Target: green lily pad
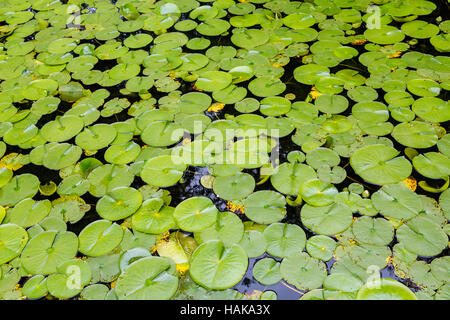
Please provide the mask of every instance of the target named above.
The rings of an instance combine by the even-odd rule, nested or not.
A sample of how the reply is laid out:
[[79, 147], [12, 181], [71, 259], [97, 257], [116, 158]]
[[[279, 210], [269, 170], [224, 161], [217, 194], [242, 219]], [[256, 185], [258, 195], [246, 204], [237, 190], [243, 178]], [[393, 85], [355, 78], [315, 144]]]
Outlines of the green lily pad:
[[70, 298], [80, 293], [84, 286], [88, 284], [92, 277], [92, 273], [88, 263], [82, 260], [75, 259], [64, 262], [58, 267], [58, 273], [52, 274], [47, 278], [47, 289], [52, 296], [59, 298]]
[[218, 213], [217, 209], [210, 199], [205, 197], [192, 197], [182, 201], [175, 209], [173, 216], [179, 227], [184, 230], [189, 231], [201, 231], [209, 227], [215, 223], [217, 218]]
[[75, 143], [80, 147], [85, 150], [98, 150], [103, 148], [107, 146], [116, 138], [117, 132], [112, 126], [105, 124], [96, 124], [90, 127], [86, 127], [82, 132], [77, 135], [75, 139]]
[[171, 156], [157, 156], [147, 161], [142, 169], [140, 174], [142, 179], [148, 184], [160, 187], [165, 187], [170, 186], [178, 182], [182, 178], [183, 173], [187, 166], [184, 164], [182, 159], [178, 159], [178, 160]]
[[30, 239], [27, 245], [21, 255], [22, 266], [30, 273], [34, 275], [45, 275], [57, 272], [57, 267], [62, 263], [70, 259], [74, 258], [78, 250], [78, 238], [74, 233], [70, 232], [47, 231], [43, 231]]
[[7, 222], [26, 228], [34, 225], [38, 223], [42, 220], [49, 214], [52, 207], [51, 202], [47, 200], [36, 201], [30, 198], [28, 198], [21, 201], [14, 206], [8, 213], [6, 219]]
[[405, 35], [402, 31], [392, 26], [383, 26], [380, 28], [369, 29], [364, 32], [365, 38], [374, 43], [381, 44], [391, 44], [400, 42], [404, 39]]
[[292, 13], [294, 14], [290, 14], [283, 18], [283, 24], [290, 28], [295, 29], [301, 29], [309, 27], [315, 24], [316, 20], [313, 15], [306, 13]]
[[415, 121], [397, 124], [392, 132], [392, 137], [400, 143], [408, 147], [417, 148], [428, 148], [433, 146], [437, 143], [438, 139], [437, 132], [430, 124], [423, 122]]
[[97, 220], [86, 226], [79, 234], [79, 251], [86, 255], [95, 257], [104, 255], [110, 252], [119, 245], [123, 237], [123, 229], [118, 225], [106, 220]]
[[444, 155], [440, 153], [436, 152], [430, 152], [421, 154], [413, 158], [412, 162], [415, 169], [421, 174], [426, 177], [434, 179], [444, 178], [450, 175], [450, 159]]
[[202, 244], [196, 249], [192, 255], [190, 263], [190, 275], [195, 282], [208, 289], [226, 289], [231, 287], [238, 283], [243, 277], [247, 269], [248, 263], [248, 258], [243, 248], [236, 244], [226, 248], [220, 240], [211, 240]]
[[399, 282], [395, 280], [383, 278], [384, 279], [374, 280], [374, 283], [370, 282], [367, 283], [360, 288], [357, 295], [357, 300], [417, 300], [416, 295], [407, 287]]
[[26, 231], [21, 227], [17, 225], [11, 223], [8, 223], [0, 225], [0, 263], [3, 264], [8, 262], [16, 257], [21, 253], [28, 241], [28, 235]]
[[100, 217], [111, 221], [120, 220], [125, 218], [133, 214], [139, 208], [141, 204], [143, 199], [141, 194], [138, 190], [128, 187], [121, 187], [113, 189], [109, 192], [98, 201], [96, 206], [96, 210]]
[[245, 213], [248, 218], [257, 223], [266, 224], [277, 222], [283, 219], [286, 213], [286, 200], [282, 195], [277, 193], [273, 191], [265, 190], [254, 192], [244, 200], [245, 209]]
[[201, 231], [194, 232], [194, 237], [198, 244], [211, 240], [221, 240], [225, 246], [229, 246], [233, 244], [238, 243], [241, 241], [244, 231], [244, 226], [239, 218], [235, 213], [227, 212], [218, 212], [216, 223], [209, 227]]
[[316, 174], [314, 170], [310, 167], [306, 165], [297, 162], [291, 163], [286, 162], [280, 165], [277, 172], [271, 176], [270, 180], [274, 188], [278, 191], [285, 194], [296, 195], [298, 194], [300, 186], [306, 181], [316, 178]]
[[352, 232], [358, 242], [363, 244], [382, 245], [387, 245], [393, 240], [394, 236], [394, 229], [393, 225], [386, 220], [382, 218], [372, 218], [367, 216], [365, 217], [361, 217], [355, 220], [355, 221], [352, 225]]
[[120, 301], [121, 300], [168, 300], [174, 295], [178, 288], [178, 279], [175, 275], [170, 262], [165, 258], [152, 256], [140, 259], [132, 263], [128, 267], [119, 277], [116, 285], [114, 289]]
[[324, 261], [328, 261], [332, 259], [335, 249], [337, 245], [336, 241], [330, 237], [322, 235], [316, 235], [309, 238], [306, 243], [306, 249], [309, 254], [314, 258]]
[[264, 236], [262, 232], [255, 230], [245, 230], [243, 234], [242, 238], [239, 244], [246, 252], [249, 258], [257, 257], [263, 254], [266, 250], [267, 244]]
[[363, 147], [355, 151], [350, 158], [350, 163], [357, 174], [367, 181], [376, 184], [386, 184], [395, 183], [403, 180], [410, 175], [412, 168], [410, 162], [403, 157], [395, 157], [400, 153], [392, 147], [376, 144]]
[[35, 275], [26, 281], [22, 289], [22, 293], [29, 299], [36, 299], [40, 298], [44, 296], [48, 293], [47, 286], [47, 278], [42, 275]]
[[386, 185], [372, 195], [372, 200], [374, 207], [378, 210], [385, 216], [390, 218], [408, 220], [419, 214], [420, 211], [423, 210], [423, 205], [418, 195], [404, 185], [400, 184], [394, 184], [390, 185]]
[[142, 205], [132, 217], [132, 224], [134, 229], [138, 231], [153, 234], [159, 234], [167, 231], [172, 228], [176, 225], [175, 221], [173, 217], [174, 209], [173, 207], [165, 206], [163, 200], [158, 198], [154, 199], [151, 198], [144, 201]]
[[345, 231], [353, 222], [352, 210], [346, 206], [338, 203], [334, 203], [326, 206], [316, 207], [306, 204], [302, 208], [300, 213], [302, 222], [306, 227], [319, 234], [326, 235], [333, 235]]
[[26, 174], [17, 175], [10, 180], [7, 184], [0, 189], [0, 205], [7, 206], [13, 206], [23, 200], [27, 198], [31, 198], [37, 193], [40, 184], [39, 180], [36, 176], [31, 174], [25, 173]]
[[269, 76], [263, 76], [253, 80], [249, 83], [248, 88], [255, 96], [262, 97], [266, 97], [275, 96], [280, 94], [284, 92], [286, 88], [285, 84], [281, 82], [281, 80], [277, 78], [273, 78]]
[[264, 258], [257, 261], [253, 268], [253, 275], [256, 280], [264, 285], [272, 285], [280, 281], [282, 278], [280, 271], [280, 263], [271, 258]]
[[232, 75], [228, 73], [221, 71], [206, 71], [200, 75], [195, 84], [198, 89], [206, 91], [215, 91], [223, 89], [227, 87], [232, 81]]
[[437, 255], [448, 246], [448, 238], [440, 226], [431, 220], [425, 217], [418, 216], [413, 218], [403, 225], [397, 230], [396, 235], [400, 243], [409, 251], [416, 254], [424, 256], [432, 256]]
[[331, 184], [325, 182], [319, 179], [312, 179], [306, 181], [302, 183], [299, 189], [299, 193], [304, 201], [310, 205], [318, 207], [330, 205], [334, 202], [334, 198], [339, 191]]
[[320, 287], [327, 276], [327, 270], [324, 263], [311, 257], [306, 252], [294, 252], [281, 261], [280, 271], [283, 278], [286, 282], [293, 285], [300, 290], [312, 290]]
[[427, 121], [434, 122], [444, 122], [450, 120], [450, 109], [447, 102], [441, 99], [433, 97], [425, 97], [418, 99], [413, 103], [412, 107], [412, 111], [418, 116]]
[[293, 224], [281, 223], [273, 223], [264, 230], [264, 236], [266, 240], [267, 244], [267, 252], [271, 255], [277, 257], [284, 257], [288, 256], [294, 252], [301, 252], [305, 246], [306, 241], [306, 237], [305, 233], [302, 228], [298, 226]]

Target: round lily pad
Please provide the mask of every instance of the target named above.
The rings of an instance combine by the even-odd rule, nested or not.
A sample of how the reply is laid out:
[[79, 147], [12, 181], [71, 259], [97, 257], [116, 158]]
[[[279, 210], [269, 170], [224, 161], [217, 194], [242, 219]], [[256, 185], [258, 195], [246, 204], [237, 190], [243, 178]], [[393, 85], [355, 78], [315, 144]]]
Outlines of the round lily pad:
[[78, 250], [78, 238], [73, 232], [60, 232], [51, 230], [53, 231], [44, 231], [31, 238], [21, 254], [21, 259], [23, 267], [30, 273], [34, 275], [45, 275], [57, 272], [57, 267], [62, 263], [70, 259], [74, 258]]
[[352, 232], [359, 243], [367, 244], [380, 245], [387, 245], [393, 240], [394, 236], [394, 229], [393, 225], [386, 220], [382, 218], [373, 218], [365, 216], [360, 218], [356, 219], [352, 226]]
[[11, 223], [8, 223], [0, 225], [0, 263], [3, 264], [8, 262], [19, 255], [22, 251], [28, 241], [28, 235], [26, 231], [21, 227], [17, 225]]
[[421, 154], [413, 158], [413, 165], [416, 170], [421, 174], [426, 177], [434, 179], [444, 178], [450, 175], [450, 159], [446, 156], [440, 153], [436, 152], [430, 152], [423, 154]]
[[316, 207], [306, 204], [301, 208], [301, 221], [306, 227], [319, 234], [326, 235], [333, 235], [344, 231], [352, 224], [353, 218], [351, 209], [343, 204], [335, 203], [326, 206]]
[[49, 214], [52, 207], [51, 202], [47, 200], [36, 201], [30, 198], [28, 198], [23, 200], [18, 203], [8, 212], [7, 221], [9, 222], [25, 228], [32, 226], [38, 223], [42, 220]]
[[282, 279], [280, 272], [280, 263], [271, 258], [264, 258], [257, 261], [253, 267], [253, 275], [256, 280], [264, 285], [272, 285], [278, 282]]
[[47, 283], [47, 278], [42, 275], [35, 275], [26, 281], [22, 289], [23, 294], [29, 299], [36, 299], [40, 298], [44, 296], [48, 293], [47, 286], [46, 281]]
[[447, 102], [441, 99], [434, 97], [425, 97], [417, 99], [412, 106], [412, 110], [417, 115], [423, 119], [428, 121], [435, 122], [444, 122], [450, 120], [450, 109]]
[[232, 75], [228, 73], [221, 71], [206, 71], [200, 75], [195, 84], [198, 89], [206, 91], [215, 91], [223, 89], [227, 87], [232, 81]]
[[272, 184], [276, 190], [284, 194], [297, 195], [299, 191], [299, 189], [303, 182], [316, 178], [316, 174], [314, 170], [310, 167], [306, 165], [297, 162], [291, 163], [285, 163], [282, 164], [278, 167], [278, 171], [270, 178]]
[[121, 187], [113, 189], [109, 192], [98, 201], [96, 206], [96, 210], [101, 218], [113, 221], [123, 219], [131, 215], [138, 210], [141, 204], [143, 199], [141, 194], [138, 190], [128, 187]]
[[410, 175], [412, 168], [411, 164], [405, 157], [396, 157], [400, 153], [393, 148], [383, 145], [376, 144], [363, 147], [355, 151], [350, 158], [350, 163], [357, 174], [367, 181], [376, 184], [384, 184], [395, 183], [403, 180]]
[[132, 225], [135, 230], [142, 232], [153, 234], [159, 234], [167, 231], [172, 228], [176, 225], [174, 218], [173, 219], [174, 207], [164, 206], [164, 200], [157, 198], [155, 199], [151, 198], [144, 201], [141, 206], [137, 211], [132, 217]]
[[404, 39], [405, 35], [402, 31], [393, 26], [383, 26], [380, 28], [369, 29], [364, 32], [365, 38], [372, 42], [379, 44], [391, 44], [400, 42]]
[[85, 261], [77, 259], [73, 259], [65, 262], [58, 266], [58, 273], [52, 274], [47, 278], [47, 289], [52, 296], [59, 298], [70, 298], [80, 293], [84, 286], [88, 284], [92, 277], [92, 273], [88, 263]]
[[170, 156], [157, 156], [147, 161], [141, 171], [141, 178], [148, 184], [160, 187], [165, 187], [173, 185], [181, 179], [183, 173], [187, 166], [184, 164], [182, 159], [176, 160], [174, 162], [174, 157]]
[[120, 275], [114, 288], [119, 300], [168, 300], [174, 295], [178, 288], [178, 279], [175, 275], [170, 262], [166, 258], [150, 256], [140, 259], [130, 264], [126, 270]]
[[101, 256], [110, 252], [119, 245], [123, 237], [123, 231], [120, 226], [107, 220], [97, 220], [86, 226], [79, 234], [79, 251], [89, 256]]
[[282, 195], [275, 192], [267, 190], [259, 191], [252, 194], [244, 200], [245, 209], [245, 213], [248, 218], [255, 222], [263, 224], [268, 224], [280, 221], [282, 219], [283, 219], [286, 213], [286, 200]]
[[372, 195], [372, 202], [375, 208], [381, 212], [384, 216], [396, 219], [408, 220], [419, 214], [419, 213], [423, 208], [422, 202], [419, 196], [403, 184], [393, 184], [391, 185], [386, 185]]
[[251, 194], [255, 186], [255, 182], [252, 176], [248, 174], [244, 173], [236, 173], [238, 174], [227, 176], [220, 176], [215, 178], [213, 185], [213, 189], [216, 194], [223, 199], [228, 200], [238, 200], [242, 199]]
[[359, 290], [357, 296], [357, 300], [417, 300], [416, 296], [409, 288], [397, 281], [392, 279], [382, 278], [384, 279], [374, 280], [374, 282], [369, 282], [362, 286]]
[[267, 244], [264, 236], [262, 232], [255, 230], [245, 230], [243, 234], [242, 238], [239, 244], [246, 252], [249, 258], [257, 257], [263, 254], [266, 250]]
[[302, 228], [298, 226], [293, 224], [281, 223], [274, 223], [267, 227], [264, 231], [264, 235], [267, 242], [267, 252], [273, 256], [278, 257], [285, 257], [289, 255], [294, 252], [301, 252], [305, 246], [306, 241], [306, 237], [305, 233]]
[[400, 143], [405, 146], [413, 148], [428, 148], [433, 146], [438, 142], [438, 137], [436, 131], [430, 124], [423, 122], [415, 121], [410, 122], [406, 122], [398, 124], [392, 131], [392, 137]]
[[22, 200], [27, 198], [31, 198], [38, 192], [38, 188], [40, 184], [39, 180], [34, 174], [24, 173], [26, 174], [17, 175], [10, 180], [7, 184], [0, 189], [0, 205], [9, 206], [13, 206]]
[[275, 96], [280, 94], [284, 92], [286, 88], [285, 84], [281, 82], [281, 80], [277, 78], [273, 78], [269, 76], [263, 76], [253, 80], [249, 83], [248, 88], [255, 96], [262, 97], [266, 97]]
[[418, 216], [418, 217], [413, 218], [403, 225], [397, 230], [396, 235], [401, 244], [410, 252], [423, 256], [433, 256], [438, 254], [444, 250], [448, 243], [448, 238], [440, 226], [431, 220], [425, 217]]
[[114, 127], [106, 124], [97, 124], [90, 127], [85, 127], [84, 131], [83, 131], [77, 135], [75, 141], [77, 145], [83, 149], [88, 150], [97, 150], [105, 147], [115, 139], [117, 132]]
[[195, 282], [209, 289], [226, 289], [232, 287], [240, 281], [246, 272], [248, 264], [248, 258], [243, 248], [236, 244], [226, 248], [220, 240], [211, 240], [202, 244], [193, 252], [190, 263], [190, 275]]
[[210, 199], [205, 197], [192, 197], [181, 202], [175, 209], [173, 216], [178, 226], [184, 230], [189, 231], [200, 231], [205, 229], [209, 227], [215, 223], [217, 218], [218, 213], [217, 209]]
[[68, 140], [77, 135], [84, 127], [84, 123], [82, 119], [78, 117], [71, 115], [64, 115], [66, 116], [59, 117], [55, 120], [47, 123], [42, 127], [40, 133], [46, 141], [55, 142], [59, 142]]
[[281, 261], [280, 271], [283, 278], [288, 283], [293, 285], [300, 290], [310, 290], [318, 288], [321, 286], [327, 275], [327, 270], [324, 263], [311, 257], [306, 252], [294, 252]]
[[212, 240], [221, 240], [225, 246], [229, 246], [235, 243], [239, 243], [242, 238], [244, 230], [244, 226], [239, 218], [236, 214], [230, 212], [225, 211], [225, 212], [218, 212], [216, 223], [209, 227], [201, 231], [195, 232], [194, 235], [195, 240], [200, 244], [207, 241]]
[[299, 193], [304, 201], [309, 204], [316, 207], [329, 205], [334, 202], [334, 198], [338, 191], [333, 185], [325, 182], [319, 179], [311, 179], [301, 184], [299, 191]]
[[335, 249], [337, 245], [336, 241], [330, 237], [322, 235], [316, 235], [309, 238], [306, 243], [306, 249], [309, 254], [314, 258], [324, 261], [328, 261], [332, 259]]

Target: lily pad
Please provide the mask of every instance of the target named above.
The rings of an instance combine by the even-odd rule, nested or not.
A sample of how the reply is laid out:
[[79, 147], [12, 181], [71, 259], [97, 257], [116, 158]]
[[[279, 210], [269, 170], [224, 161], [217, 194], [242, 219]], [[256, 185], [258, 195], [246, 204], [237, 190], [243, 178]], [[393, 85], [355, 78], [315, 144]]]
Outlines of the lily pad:
[[138, 190], [128, 187], [120, 187], [113, 189], [104, 196], [98, 201], [96, 206], [96, 210], [100, 216], [104, 219], [111, 220], [111, 221], [120, 220], [126, 218], [134, 213], [141, 205], [143, 198], [141, 194]]
[[286, 200], [282, 195], [275, 192], [267, 190], [259, 191], [252, 194], [244, 200], [245, 209], [245, 213], [248, 218], [255, 222], [263, 224], [268, 224], [280, 221], [282, 219], [283, 219], [286, 213]]
[[28, 272], [34, 275], [45, 275], [57, 272], [57, 267], [62, 263], [70, 259], [74, 258], [78, 250], [78, 238], [74, 233], [70, 232], [47, 231], [43, 231], [30, 239], [27, 245], [21, 255], [22, 265]]
[[187, 166], [184, 164], [182, 159], [176, 160], [174, 162], [174, 158], [170, 156], [159, 156], [153, 158], [146, 162], [144, 166], [141, 171], [141, 178], [146, 182], [151, 185], [161, 187], [165, 187], [173, 185], [181, 179], [183, 173]]
[[253, 275], [256, 280], [264, 285], [272, 285], [280, 281], [282, 278], [280, 271], [280, 263], [271, 258], [264, 258], [257, 261], [253, 268]]
[[353, 220], [351, 209], [343, 204], [335, 203], [326, 206], [316, 207], [305, 204], [301, 210], [301, 221], [306, 227], [319, 234], [326, 235], [332, 235], [343, 232], [352, 224]]
[[232, 287], [240, 281], [246, 272], [248, 264], [248, 258], [243, 248], [236, 244], [226, 248], [220, 240], [211, 240], [202, 244], [196, 249], [192, 255], [190, 263], [190, 275], [195, 282], [208, 289], [226, 289]]
[[181, 202], [175, 209], [173, 216], [178, 226], [184, 230], [189, 231], [200, 231], [205, 229], [209, 227], [215, 223], [217, 218], [218, 213], [217, 209], [210, 199], [205, 197], [192, 197]]
[[28, 235], [26, 231], [21, 227], [17, 225], [11, 223], [8, 223], [0, 225], [0, 263], [3, 264], [8, 262], [16, 257], [21, 253], [28, 241]]
[[121, 227], [115, 223], [105, 220], [98, 220], [91, 223], [82, 230], [79, 235], [79, 251], [86, 255], [95, 257], [104, 255], [110, 252], [119, 245], [122, 240], [123, 235], [123, 231]]
[[375, 144], [363, 147], [355, 151], [350, 158], [350, 163], [357, 174], [367, 181], [376, 184], [386, 184], [395, 183], [403, 180], [410, 175], [412, 168], [411, 163], [403, 157], [396, 157], [400, 153], [393, 148], [388, 146]]
[[320, 287], [327, 276], [327, 270], [324, 263], [311, 257], [306, 252], [294, 252], [281, 261], [280, 271], [283, 278], [288, 283], [293, 285], [300, 290], [312, 290]]
[[372, 282], [367, 283], [360, 288], [357, 295], [357, 300], [417, 300], [416, 295], [407, 287], [396, 280], [388, 279], [382, 278], [384, 279], [373, 280], [377, 282], [372, 283]]
[[178, 278], [174, 275], [174, 271], [169, 261], [165, 258], [152, 256], [140, 259], [132, 263], [128, 267], [118, 278], [115, 290], [119, 300], [168, 300], [174, 295], [178, 288]]
[[264, 230], [264, 235], [267, 242], [267, 252], [273, 256], [278, 257], [285, 257], [289, 255], [294, 252], [301, 252], [305, 246], [306, 240], [306, 236], [304, 231], [298, 226], [293, 224], [281, 223], [273, 223]]
[[444, 250], [448, 243], [448, 238], [440, 226], [435, 223], [431, 220], [425, 217], [418, 216], [418, 217], [413, 218], [399, 228], [396, 234], [399, 241], [410, 252], [423, 256], [433, 256], [438, 254]]

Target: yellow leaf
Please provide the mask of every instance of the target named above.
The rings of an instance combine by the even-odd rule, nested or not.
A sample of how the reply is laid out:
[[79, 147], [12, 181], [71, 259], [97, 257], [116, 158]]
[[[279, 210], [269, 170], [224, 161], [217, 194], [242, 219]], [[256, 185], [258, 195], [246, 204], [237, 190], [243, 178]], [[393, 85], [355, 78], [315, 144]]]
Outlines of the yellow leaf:
[[15, 171], [23, 167], [24, 163], [21, 163], [24, 157], [24, 155], [16, 153], [10, 153], [2, 158], [0, 161], [0, 167], [5, 167], [13, 171]]
[[216, 102], [217, 103], [213, 103], [207, 110], [209, 112], [217, 112], [221, 110], [225, 107], [225, 104], [224, 103], [220, 103]]
[[368, 41], [364, 39], [362, 40], [356, 40], [350, 43], [353, 45], [361, 45], [366, 43]]
[[413, 191], [415, 191], [417, 187], [417, 181], [414, 177], [410, 176], [402, 181], [403, 184], [407, 186], [407, 187]]
[[323, 94], [319, 92], [319, 90], [318, 92], [314, 86], [313, 86], [309, 94], [313, 99], [315, 99], [321, 95]]
[[236, 202], [227, 201], [226, 208], [232, 212], [240, 214], [245, 214], [245, 206], [244, 204], [234, 203]]

